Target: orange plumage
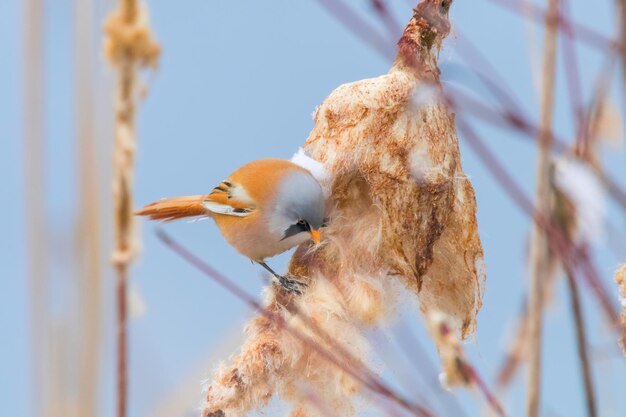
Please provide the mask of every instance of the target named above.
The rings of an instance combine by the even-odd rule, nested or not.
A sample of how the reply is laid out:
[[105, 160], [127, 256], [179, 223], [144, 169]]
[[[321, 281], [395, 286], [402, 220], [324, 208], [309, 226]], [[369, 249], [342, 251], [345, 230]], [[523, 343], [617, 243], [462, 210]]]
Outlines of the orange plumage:
[[151, 203], [135, 213], [154, 220], [171, 221], [189, 217], [200, 216], [211, 217], [216, 223], [226, 241], [242, 254], [252, 260], [261, 263], [265, 258], [274, 256], [310, 239], [319, 242], [320, 238], [319, 229], [323, 223], [324, 213], [324, 197], [320, 186], [308, 170], [289, 161], [278, 159], [264, 159], [248, 163], [234, 172], [225, 180], [220, 183], [208, 194], [182, 197], [167, 198]]
[[320, 185], [308, 170], [289, 161], [277, 159], [264, 159], [252, 162], [240, 168], [219, 184], [209, 194], [181, 197], [166, 198], [152, 203], [139, 210], [135, 214], [149, 217], [153, 220], [171, 221], [189, 217], [202, 216], [213, 218], [226, 241], [232, 245], [237, 251], [251, 260], [258, 263], [275, 276], [285, 289], [300, 294], [305, 284], [279, 275], [264, 262], [266, 258], [274, 256], [309, 240], [320, 242], [320, 229], [324, 223], [325, 199]]
[[201, 195], [189, 196], [167, 198], [154, 202], [135, 212], [136, 215], [147, 216], [152, 220], [171, 221], [183, 218], [197, 216], [202, 216], [207, 214], [207, 209], [202, 205], [205, 196]]

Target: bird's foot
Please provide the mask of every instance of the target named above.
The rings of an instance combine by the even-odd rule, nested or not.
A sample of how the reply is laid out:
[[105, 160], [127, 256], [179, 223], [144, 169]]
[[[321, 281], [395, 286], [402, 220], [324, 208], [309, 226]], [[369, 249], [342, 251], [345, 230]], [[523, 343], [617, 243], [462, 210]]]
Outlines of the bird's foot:
[[283, 288], [288, 292], [293, 293], [297, 295], [302, 295], [307, 286], [308, 285], [304, 282], [292, 279], [279, 275], [274, 275], [274, 277]]
[[210, 412], [207, 411], [206, 414], [203, 414], [203, 417], [225, 417], [225, 413], [221, 410], [216, 410], [218, 411]]

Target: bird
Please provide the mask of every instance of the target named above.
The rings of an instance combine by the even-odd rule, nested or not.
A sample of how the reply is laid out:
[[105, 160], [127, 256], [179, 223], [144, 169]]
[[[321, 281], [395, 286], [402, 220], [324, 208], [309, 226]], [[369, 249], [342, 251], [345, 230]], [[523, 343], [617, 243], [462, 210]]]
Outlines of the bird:
[[321, 229], [324, 224], [325, 206], [325, 198], [321, 185], [308, 169], [291, 161], [280, 159], [259, 159], [251, 162], [239, 168], [216, 186], [207, 194], [167, 198], [156, 201], [135, 212], [139, 216], [146, 216], [150, 219], [167, 222], [185, 218], [202, 216], [212, 218], [226, 241], [241, 254], [266, 269], [287, 291], [301, 294], [306, 284], [278, 274], [268, 266], [265, 260], [311, 240], [320, 245]]

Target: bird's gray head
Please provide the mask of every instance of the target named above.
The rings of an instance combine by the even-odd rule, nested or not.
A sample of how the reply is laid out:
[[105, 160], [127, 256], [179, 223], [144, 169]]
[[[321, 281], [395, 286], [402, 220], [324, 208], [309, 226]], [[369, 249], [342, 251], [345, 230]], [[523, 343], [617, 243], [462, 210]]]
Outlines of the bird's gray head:
[[270, 223], [274, 232], [281, 235], [280, 239], [293, 241], [294, 245], [301, 243], [309, 239], [319, 242], [320, 236], [319, 230], [324, 223], [325, 201], [321, 186], [315, 178], [307, 172], [298, 170], [288, 174], [280, 183], [275, 200], [275, 206]]

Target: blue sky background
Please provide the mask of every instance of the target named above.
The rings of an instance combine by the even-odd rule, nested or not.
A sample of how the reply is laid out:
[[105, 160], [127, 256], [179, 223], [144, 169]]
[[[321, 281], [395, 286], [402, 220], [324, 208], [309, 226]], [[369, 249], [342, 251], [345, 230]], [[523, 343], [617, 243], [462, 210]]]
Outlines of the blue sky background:
[[[138, 119], [139, 144], [136, 165], [135, 199], [138, 206], [165, 196], [203, 193], [241, 164], [263, 157], [289, 157], [304, 141], [313, 125], [311, 111], [339, 84], [386, 73], [391, 63], [355, 36], [315, 1], [149, 1], [151, 21], [163, 51], [160, 69], [148, 79], [150, 93], [141, 106]], [[132, 269], [131, 283], [147, 305], [146, 314], [130, 322], [130, 416], [151, 416], [176, 389], [197, 376], [210, 377], [207, 359], [215, 350], [231, 351], [251, 311], [164, 247], [154, 236], [155, 224], [141, 224], [142, 253]], [[28, 220], [24, 216], [21, 86], [23, 82], [22, 12], [19, 0], [0, 1], [0, 183], [3, 197], [0, 205], [0, 398], [4, 407], [1, 415], [29, 417], [34, 411], [31, 386], [40, 382], [31, 380], [28, 283], [25, 270], [29, 260], [23, 231]], [[47, 210], [50, 240], [53, 315], [61, 319], [72, 312], [66, 275], [71, 272], [72, 253], [69, 247], [77, 212], [77, 163], [75, 149], [73, 88], [73, 3], [67, 0], [45, 1], [45, 120], [46, 194], [41, 196], [42, 210]], [[479, 225], [489, 274], [475, 342], [466, 347], [482, 375], [490, 382], [500, 362], [526, 286], [525, 253], [529, 219], [513, 204], [461, 138], [464, 169], [471, 178], [477, 193]], [[529, 55], [529, 37], [523, 19], [486, 1], [455, 1], [450, 18], [458, 30], [480, 48], [508, 84], [525, 110], [537, 120], [537, 89]], [[542, 416], [585, 416], [567, 292], [561, 282], [545, 322], [545, 351]], [[225, 244], [212, 222], [167, 224], [166, 229], [205, 260], [254, 293], [261, 294], [261, 271]], [[595, 378], [602, 416], [620, 416], [626, 408], [626, 368], [601, 320], [595, 301], [582, 286], [592, 351], [609, 350], [609, 359], [595, 361]], [[94, 57], [105, 260], [111, 248], [109, 174], [114, 76], [98, 50]], [[534, 187], [534, 145], [516, 133], [475, 124], [491, 149], [530, 194]], [[110, 271], [105, 272], [105, 338], [101, 361], [100, 417], [113, 415], [113, 281]], [[610, 36], [615, 20], [614, 1], [571, 2], [576, 19]], [[555, 129], [567, 138], [574, 132], [560, 55]], [[587, 100], [603, 55], [586, 47], [578, 48], [583, 90]], [[613, 290], [611, 276], [620, 261], [626, 261], [623, 242], [619, 259], [602, 244], [594, 252], [601, 273]], [[451, 64], [461, 63], [454, 34], [444, 44], [440, 59], [444, 79], [459, 80]], [[436, 356], [413, 305], [403, 311], [403, 320], [420, 336], [422, 346], [436, 364]], [[402, 370], [411, 365], [396, 358], [396, 363], [383, 373], [411, 397], [424, 391], [419, 385], [408, 386], [400, 383]], [[623, 150], [607, 149], [602, 156], [614, 177], [623, 179], [626, 173]], [[511, 416], [523, 416], [524, 376], [517, 380], [506, 402]], [[466, 392], [458, 392], [468, 415], [477, 415], [484, 406], [480, 397]], [[390, 1], [401, 26], [410, 18], [410, 1]], [[384, 30], [365, 1], [350, 1], [382, 34]], [[618, 76], [612, 84], [611, 95], [617, 104], [622, 104], [623, 82]], [[611, 206], [612, 225], [626, 230], [624, 216]], [[111, 2], [95, 2], [98, 22]], [[271, 261], [280, 270], [286, 265], [288, 254]], [[543, 38], [538, 26], [531, 24], [539, 41]], [[423, 372], [429, 382], [437, 372]], [[100, 45], [99, 31], [94, 31], [94, 40]], [[200, 402], [199, 380], [194, 394]]]

